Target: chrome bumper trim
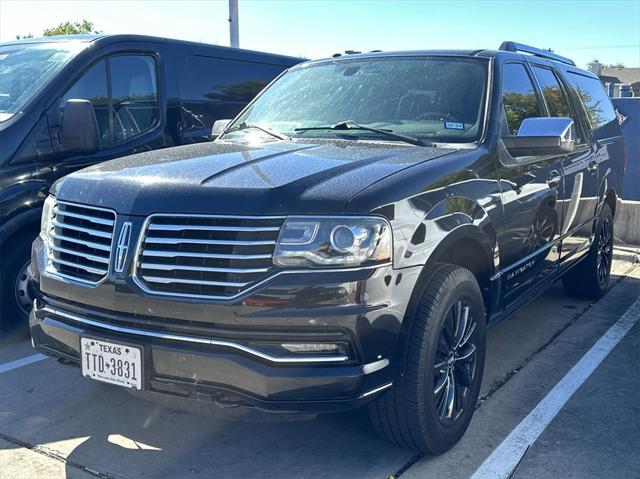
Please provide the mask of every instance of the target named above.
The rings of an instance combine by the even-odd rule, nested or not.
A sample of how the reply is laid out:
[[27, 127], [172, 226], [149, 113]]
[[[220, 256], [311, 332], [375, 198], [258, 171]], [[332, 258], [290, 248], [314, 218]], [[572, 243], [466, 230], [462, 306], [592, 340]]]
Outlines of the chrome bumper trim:
[[[44, 306], [41, 311], [73, 321], [83, 324], [120, 333], [130, 334], [155, 338], [224, 347], [235, 349], [273, 363], [284, 364], [325, 363], [343, 362], [349, 360], [349, 356], [308, 356], [295, 358], [291, 358], [271, 355], [243, 345], [229, 341], [215, 340], [197, 337], [149, 331], [133, 328], [118, 326], [108, 323], [101, 322], [82, 317], [77, 315], [48, 306]], [[51, 320], [56, 320], [52, 316]]]
[[360, 398], [364, 398], [377, 393], [381, 391], [385, 390], [389, 388], [393, 385], [393, 382], [391, 382], [378, 387], [364, 393], [360, 396]]

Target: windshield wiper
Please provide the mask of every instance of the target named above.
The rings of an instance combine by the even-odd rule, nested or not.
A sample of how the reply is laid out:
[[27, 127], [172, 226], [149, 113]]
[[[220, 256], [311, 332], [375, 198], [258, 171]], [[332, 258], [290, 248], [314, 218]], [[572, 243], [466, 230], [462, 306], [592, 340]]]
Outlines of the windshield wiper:
[[236, 131], [239, 131], [252, 128], [257, 129], [272, 136], [281, 140], [290, 140], [290, 137], [273, 129], [272, 128], [255, 123], [244, 121], [230, 129], [225, 131], [224, 134]]
[[430, 147], [437, 146], [433, 143], [429, 142], [414, 137], [396, 133], [391, 130], [377, 128], [361, 125], [351, 120], [347, 120], [331, 125], [325, 125], [310, 127], [297, 128], [293, 131], [331, 130], [346, 131], [355, 130], [359, 130], [375, 132], [383, 135], [389, 138], [393, 138], [411, 144], [418, 146], [426, 146]]

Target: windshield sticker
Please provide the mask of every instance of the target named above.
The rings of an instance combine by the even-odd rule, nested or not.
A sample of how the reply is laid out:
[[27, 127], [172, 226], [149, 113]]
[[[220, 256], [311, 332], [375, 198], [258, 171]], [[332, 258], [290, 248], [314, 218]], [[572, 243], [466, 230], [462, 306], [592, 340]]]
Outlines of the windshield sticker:
[[456, 122], [446, 121], [448, 122], [444, 122], [444, 128], [447, 129], [463, 130], [465, 129], [464, 124], [463, 122]]

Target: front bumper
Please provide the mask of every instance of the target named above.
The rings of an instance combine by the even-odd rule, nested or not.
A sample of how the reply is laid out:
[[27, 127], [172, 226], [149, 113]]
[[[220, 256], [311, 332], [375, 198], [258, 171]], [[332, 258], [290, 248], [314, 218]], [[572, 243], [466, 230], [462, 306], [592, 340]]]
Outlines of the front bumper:
[[264, 410], [286, 412], [331, 412], [357, 407], [392, 384], [388, 359], [382, 360], [364, 366], [351, 361], [338, 364], [280, 364], [261, 359], [255, 355], [238, 353], [228, 346], [205, 345], [169, 338], [149, 338], [142, 329], [136, 335], [132, 329], [122, 332], [109, 329], [112, 325], [92, 320], [90, 325], [79, 321], [89, 319], [56, 308], [44, 307], [38, 304], [32, 312], [30, 320], [33, 342], [36, 349], [51, 356], [63, 359], [68, 363], [80, 365], [80, 340], [82, 336], [137, 345], [143, 348], [144, 379], [143, 388], [148, 391], [214, 402], [220, 405], [256, 407]]
[[[399, 371], [398, 362], [394, 358], [402, 321], [419, 270], [394, 271], [389, 265], [373, 270], [279, 276], [259, 289], [231, 304], [181, 302], [147, 296], [128, 283], [112, 278], [95, 287], [69, 284], [40, 274], [41, 252], [36, 240], [31, 273], [36, 299], [30, 319], [31, 332], [35, 348], [46, 354], [63, 359], [69, 363], [80, 364], [80, 340], [81, 336], [136, 345], [143, 349], [143, 389], [148, 392], [212, 402], [225, 406], [244, 406], [279, 412], [329, 412], [351, 409], [363, 405], [388, 389]], [[271, 352], [263, 346], [284, 341], [344, 343], [348, 345], [346, 358], [335, 354], [324, 356], [283, 355]]]

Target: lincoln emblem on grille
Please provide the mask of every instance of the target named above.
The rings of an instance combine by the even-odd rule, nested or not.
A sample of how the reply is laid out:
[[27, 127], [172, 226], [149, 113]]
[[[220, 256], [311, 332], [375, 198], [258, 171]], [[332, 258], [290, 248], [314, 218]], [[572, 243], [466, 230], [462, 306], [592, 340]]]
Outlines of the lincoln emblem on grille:
[[121, 228], [120, 233], [117, 244], [115, 259], [115, 272], [121, 273], [124, 270], [125, 262], [129, 246], [132, 225], [131, 222], [124, 222]]

